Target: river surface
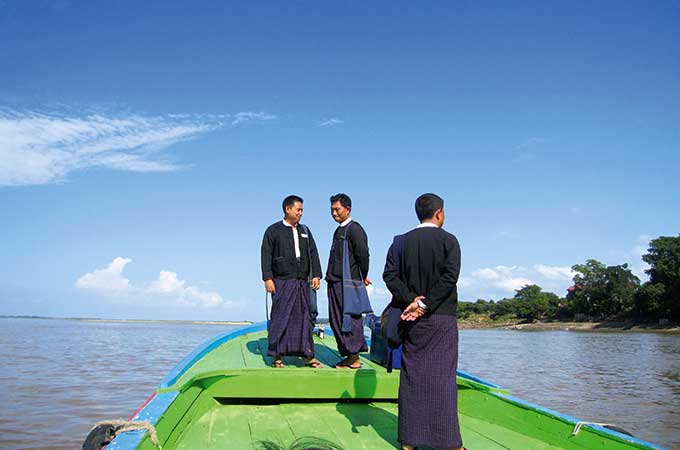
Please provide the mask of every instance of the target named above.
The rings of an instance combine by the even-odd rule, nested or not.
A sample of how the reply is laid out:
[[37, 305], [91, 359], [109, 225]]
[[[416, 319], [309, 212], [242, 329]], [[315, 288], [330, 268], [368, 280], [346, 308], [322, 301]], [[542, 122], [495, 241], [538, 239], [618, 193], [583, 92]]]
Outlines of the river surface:
[[[98, 322], [38, 319], [0, 319], [0, 359], [5, 367], [0, 373], [0, 449], [79, 449], [92, 424], [99, 420], [127, 417], [150, 395], [166, 373], [195, 346], [230, 327], [199, 324]], [[459, 368], [512, 390], [513, 395], [584, 420], [617, 424], [636, 436], [673, 449], [680, 449], [680, 335], [643, 333], [482, 330], [461, 330]]]

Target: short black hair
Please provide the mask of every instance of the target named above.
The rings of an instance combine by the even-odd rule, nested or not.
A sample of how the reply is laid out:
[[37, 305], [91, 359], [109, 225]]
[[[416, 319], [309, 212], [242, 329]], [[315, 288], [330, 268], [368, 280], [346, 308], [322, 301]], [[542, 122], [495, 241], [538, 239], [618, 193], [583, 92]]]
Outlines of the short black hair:
[[352, 205], [351, 198], [347, 195], [343, 193], [339, 193], [330, 197], [330, 203], [340, 202], [341, 205], [346, 208], [351, 208]]
[[425, 220], [433, 218], [436, 211], [444, 207], [444, 202], [442, 198], [435, 194], [431, 193], [426, 193], [417, 198], [415, 205], [416, 214], [418, 218], [421, 222]]
[[303, 199], [300, 197], [296, 195], [289, 195], [283, 200], [282, 205], [283, 211], [285, 215], [286, 209], [286, 208], [291, 207], [297, 202], [303, 203]]

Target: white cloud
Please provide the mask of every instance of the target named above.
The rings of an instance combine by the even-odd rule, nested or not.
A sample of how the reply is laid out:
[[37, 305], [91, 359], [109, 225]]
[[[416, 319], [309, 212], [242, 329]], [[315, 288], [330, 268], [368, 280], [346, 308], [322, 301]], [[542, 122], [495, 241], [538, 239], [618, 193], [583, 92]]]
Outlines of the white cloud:
[[123, 277], [122, 273], [126, 265], [132, 261], [130, 258], [117, 257], [104, 269], [99, 269], [84, 275], [76, 281], [76, 287], [82, 289], [90, 289], [102, 292], [101, 293], [118, 295], [128, 293], [131, 288], [129, 280]]
[[149, 285], [148, 292], [163, 294], [175, 294], [182, 293], [185, 289], [185, 280], [179, 280], [176, 273], [162, 270], [160, 272], [158, 280], [152, 281]]
[[631, 271], [643, 282], [647, 281], [650, 277], [644, 272], [652, 267], [641, 259], [643, 255], [647, 254], [650, 241], [655, 238], [650, 235], [638, 235], [637, 244], [630, 250], [630, 255], [633, 259], [630, 264]]
[[570, 267], [564, 266], [550, 266], [541, 264], [537, 264], [533, 266], [536, 271], [545, 277], [551, 280], [572, 280], [575, 274], [575, 273]]
[[495, 285], [508, 291], [513, 292], [520, 289], [525, 286], [534, 284], [532, 280], [525, 278], [518, 277], [520, 278], [506, 278], [498, 281]]
[[106, 115], [97, 113], [78, 115], [58, 112], [49, 113], [0, 109], [0, 186], [37, 185], [64, 181], [72, 171], [98, 167], [139, 172], [158, 172], [179, 170], [180, 166], [159, 157], [160, 152], [175, 143], [189, 139], [220, 127], [225, 116], [187, 115], [148, 116], [134, 115]]
[[488, 268], [484, 268], [476, 270], [472, 274], [472, 276], [476, 278], [491, 280], [500, 278], [499, 277], [499, 273], [492, 269]]
[[219, 293], [203, 291], [199, 288], [195, 286], [186, 286], [186, 281], [178, 279], [177, 273], [169, 271], [161, 271], [158, 279], [151, 282], [145, 291], [152, 295], [156, 294], [176, 299], [182, 304], [189, 305], [199, 305], [209, 307], [219, 306], [223, 303], [223, 299]]
[[275, 115], [263, 112], [240, 112], [234, 115], [234, 119], [231, 124], [233, 126], [241, 124], [245, 124], [252, 123], [268, 121], [278, 119]]
[[140, 300], [146, 299], [166, 304], [170, 302], [182, 306], [191, 306], [214, 307], [226, 305], [231, 302], [225, 302], [220, 293], [205, 291], [196, 286], [188, 286], [185, 280], [179, 279], [176, 272], [161, 270], [158, 279], [145, 284], [145, 287], [132, 286], [128, 279], [124, 278], [122, 273], [126, 265], [132, 261], [130, 258], [117, 257], [104, 269], [99, 269], [84, 275], [76, 281], [76, 288], [90, 290], [105, 296], [120, 299], [131, 297]]
[[333, 118], [325, 120], [324, 120], [317, 125], [320, 127], [329, 127], [341, 124], [345, 123], [344, 122], [344, 121], [338, 118]]
[[528, 284], [533, 284], [532, 280], [526, 277], [527, 270], [523, 267], [498, 265], [493, 268], [481, 268], [473, 271], [470, 277], [462, 277], [464, 281], [462, 287], [472, 287], [493, 288], [508, 292], [513, 292]]

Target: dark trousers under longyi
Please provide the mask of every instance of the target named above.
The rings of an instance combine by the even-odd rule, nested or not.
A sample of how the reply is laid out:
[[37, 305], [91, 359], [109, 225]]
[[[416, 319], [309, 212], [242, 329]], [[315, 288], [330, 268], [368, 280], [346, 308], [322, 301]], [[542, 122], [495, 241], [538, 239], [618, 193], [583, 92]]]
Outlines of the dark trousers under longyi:
[[275, 356], [288, 355], [310, 357], [314, 356], [313, 335], [313, 326], [309, 306], [309, 286], [307, 280], [293, 279], [289, 280], [279, 279], [274, 279], [276, 292], [272, 297], [272, 306], [271, 317], [268, 327], [268, 356]]
[[402, 444], [440, 448], [457, 448], [462, 446], [457, 410], [457, 391], [456, 376], [458, 353], [458, 330], [455, 316], [437, 314], [423, 317], [414, 322], [407, 323], [403, 340], [398, 406], [398, 438]]
[[329, 319], [336, 341], [339, 353], [345, 357], [356, 353], [369, 351], [368, 350], [364, 334], [364, 329], [362, 316], [354, 316], [350, 319], [352, 324], [352, 332], [342, 333], [343, 313], [343, 297], [342, 282], [327, 282], [327, 291], [329, 303]]

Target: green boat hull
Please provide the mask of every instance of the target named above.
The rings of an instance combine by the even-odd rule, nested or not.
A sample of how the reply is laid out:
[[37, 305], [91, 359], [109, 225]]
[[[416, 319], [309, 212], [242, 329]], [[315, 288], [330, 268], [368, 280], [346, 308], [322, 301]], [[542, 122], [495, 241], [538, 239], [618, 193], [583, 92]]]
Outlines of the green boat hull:
[[[358, 370], [338, 370], [331, 367], [340, 360], [333, 337], [315, 338], [315, 354], [325, 367], [320, 369], [307, 368], [301, 358], [286, 357], [284, 369], [271, 369], [271, 358], [266, 355], [267, 343], [265, 325], [257, 325], [237, 332], [224, 335], [198, 349], [183, 361], [168, 375], [152, 398], [135, 416], [135, 420], [149, 419], [155, 427], [160, 444], [164, 450], [195, 449], [261, 449], [265, 442], [273, 442], [285, 448], [297, 439], [308, 437], [325, 439], [344, 449], [400, 449], [397, 439], [397, 399], [400, 372], [387, 373], [386, 369], [362, 357], [363, 368]], [[578, 420], [514, 398], [508, 392], [482, 380], [459, 374], [457, 380], [459, 391], [459, 418], [464, 443], [468, 449], [608, 449], [660, 449], [660, 447], [596, 425], [584, 425], [573, 435]], [[107, 448], [111, 450], [157, 449], [144, 432], [135, 431], [119, 435]]]

